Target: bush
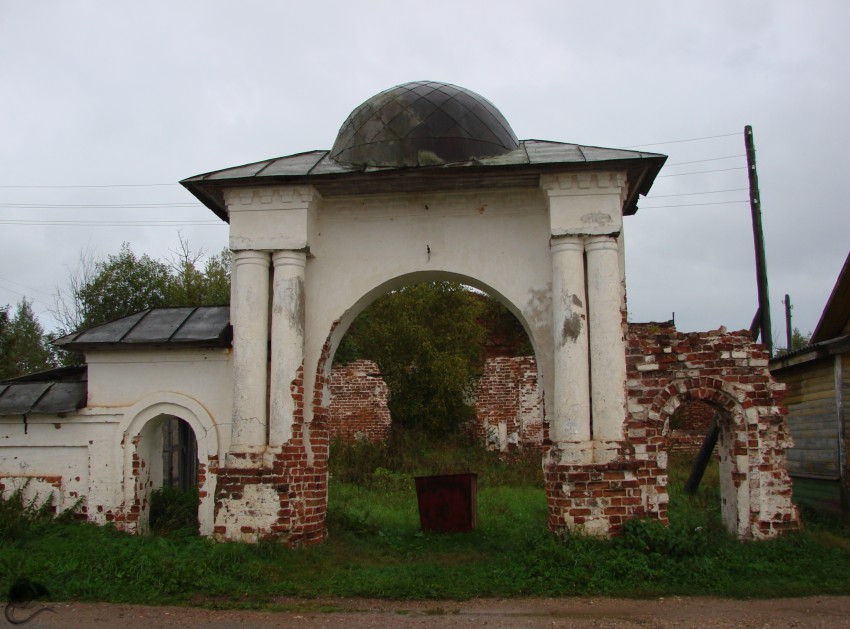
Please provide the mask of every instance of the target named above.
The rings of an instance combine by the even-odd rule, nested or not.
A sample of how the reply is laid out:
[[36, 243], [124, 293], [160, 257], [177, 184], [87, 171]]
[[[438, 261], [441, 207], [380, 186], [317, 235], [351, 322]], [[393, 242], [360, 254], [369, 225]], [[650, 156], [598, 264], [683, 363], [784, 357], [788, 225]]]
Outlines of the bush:
[[174, 534], [189, 535], [198, 535], [198, 511], [199, 499], [197, 487], [186, 491], [171, 487], [163, 487], [151, 493], [151, 500], [149, 521], [151, 532], [156, 535], [165, 536]]
[[30, 500], [25, 499], [24, 494], [29, 484], [29, 480], [5, 498], [0, 498], [0, 540], [10, 541], [23, 539], [31, 535], [37, 534], [46, 530], [55, 519], [63, 522], [73, 519], [83, 500], [78, 501], [69, 508], [56, 515], [53, 503], [53, 495], [51, 491], [42, 501], [41, 496], [36, 495]]
[[632, 519], [624, 523], [621, 542], [625, 547], [648, 554], [657, 553], [668, 557], [679, 558], [691, 557], [704, 555], [709, 548], [709, 538], [703, 527], [688, 529], [680, 526], [666, 525], [657, 520], [641, 519]]

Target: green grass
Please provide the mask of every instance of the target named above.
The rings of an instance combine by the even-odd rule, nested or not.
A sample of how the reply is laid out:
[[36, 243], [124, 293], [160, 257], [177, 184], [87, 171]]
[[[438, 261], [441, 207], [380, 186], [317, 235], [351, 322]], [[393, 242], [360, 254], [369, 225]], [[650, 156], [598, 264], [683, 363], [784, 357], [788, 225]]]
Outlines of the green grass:
[[[546, 530], [546, 504], [541, 482], [498, 482], [499, 463], [491, 460], [491, 470], [480, 470], [478, 528], [471, 533], [439, 534], [420, 532], [411, 471], [394, 471], [378, 466], [358, 484], [341, 479], [339, 469], [331, 480], [328, 522], [330, 537], [321, 545], [292, 550], [271, 542], [257, 545], [218, 544], [202, 538], [182, 535], [136, 537], [66, 518], [54, 521], [37, 505], [7, 499], [0, 507], [0, 593], [5, 591], [21, 575], [46, 586], [53, 599], [158, 604], [190, 604], [216, 607], [280, 609], [279, 596], [308, 598], [306, 605], [322, 605], [309, 599], [334, 596], [400, 599], [464, 599], [474, 597], [597, 595], [638, 597], [666, 595], [716, 595], [736, 597], [766, 597], [850, 593], [850, 533], [831, 521], [813, 520], [804, 531], [766, 542], [739, 542], [726, 534], [720, 521], [715, 471], [710, 470], [697, 497], [687, 499], [680, 491], [687, 468], [678, 462], [671, 471], [671, 524], [668, 528], [642, 520], [629, 525], [623, 538], [606, 541], [577, 536], [555, 537]], [[432, 459], [446, 461], [451, 458], [445, 451]]]

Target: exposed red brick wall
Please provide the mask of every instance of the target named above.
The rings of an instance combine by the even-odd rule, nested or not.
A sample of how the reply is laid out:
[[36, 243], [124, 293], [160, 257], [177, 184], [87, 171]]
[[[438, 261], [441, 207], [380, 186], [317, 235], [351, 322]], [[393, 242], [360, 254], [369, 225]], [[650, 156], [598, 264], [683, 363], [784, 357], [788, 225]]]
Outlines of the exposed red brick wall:
[[[775, 382], [767, 369], [767, 355], [763, 347], [751, 342], [748, 331], [681, 334], [670, 324], [632, 324], [627, 331], [627, 402], [623, 441], [596, 445], [601, 451], [593, 454], [594, 463], [584, 463], [545, 440], [545, 425], [540, 427], [544, 437], [544, 474], [551, 529], [559, 533], [582, 528], [596, 534], [617, 534], [628, 519], [644, 517], [667, 521], [667, 460], [670, 447], [670, 421], [680, 406], [696, 402], [691, 425], [705, 421], [705, 406], [721, 413], [721, 468], [726, 464], [725, 498], [732, 506], [733, 523], [742, 537], [765, 537], [798, 526], [798, 513], [790, 499], [791, 483], [784, 466], [784, 452], [791, 444], [782, 403], [784, 386]], [[216, 495], [216, 536], [221, 539], [279, 539], [293, 545], [324, 540], [327, 491], [328, 442], [333, 411], [322, 403], [333, 378], [325, 375], [330, 348], [328, 339], [318, 368], [312, 399], [313, 419], [306, 425], [301, 408], [295, 419], [292, 439], [276, 453], [228, 455], [228, 467], [207, 470], [218, 475]], [[493, 385], [483, 385], [481, 398], [493, 397], [493, 410], [481, 412], [481, 425], [516, 417], [522, 404], [508, 390], [532, 391], [532, 363], [519, 360], [495, 367]], [[219, 523], [218, 513], [223, 510], [240, 513], [252, 508], [244, 501], [247, 486], [262, 486], [268, 525], [242, 525], [238, 531]], [[302, 378], [293, 383], [293, 396], [304, 396]], [[521, 423], [510, 424], [522, 435]]]
[[[277, 540], [292, 546], [321, 542], [326, 536], [325, 522], [327, 507], [328, 459], [328, 409], [322, 406], [323, 394], [328, 379], [324, 376], [325, 363], [329, 354], [328, 341], [323, 352], [323, 359], [319, 365], [312, 399], [313, 417], [309, 425], [304, 422], [304, 394], [303, 367], [291, 384], [293, 398], [296, 402], [291, 439], [278, 450], [260, 453], [228, 453], [226, 465], [210, 471], [217, 474], [214, 536], [220, 540]], [[240, 514], [240, 524], [227, 525], [225, 516], [227, 512]], [[256, 491], [250, 497], [245, 489], [252, 485]]]
[[388, 397], [388, 388], [382, 377], [377, 363], [367, 360], [359, 360], [342, 366], [337, 366], [332, 369], [329, 387], [331, 396], [328, 430], [331, 438], [340, 437], [345, 440], [366, 439], [378, 442], [388, 438], [392, 421], [387, 403]]
[[[655, 458], [658, 465], [666, 472], [666, 452], [670, 447], [670, 423], [678, 408], [688, 404], [705, 405], [720, 412], [721, 443], [718, 448], [722, 464], [725, 459], [732, 470], [730, 483], [749, 504], [748, 521], [740, 523], [739, 530], [745, 537], [764, 537], [799, 525], [799, 515], [791, 500], [791, 482], [785, 467], [785, 450], [792, 445], [786, 418], [787, 410], [783, 405], [784, 386], [774, 380], [768, 369], [768, 354], [763, 346], [752, 342], [749, 331], [728, 332], [723, 328], [709, 332], [679, 333], [671, 322], [630, 325], [627, 355], [629, 419], [626, 450], [633, 450], [633, 457]], [[642, 447], [641, 439], [647, 439], [646, 450]], [[656, 455], [659, 451], [665, 451], [663, 458]], [[693, 421], [705, 421], [703, 416]]]
[[717, 412], [715, 408], [703, 400], [695, 400], [678, 407], [669, 420], [669, 429], [667, 437], [668, 443], [668, 451], [673, 452], [681, 452], [694, 453], [698, 452], [710, 428], [712, 420]]
[[536, 361], [533, 356], [520, 357], [502, 357], [486, 359], [484, 370], [476, 389], [475, 419], [468, 429], [470, 435], [491, 448], [504, 450], [541, 445], [543, 440], [543, 426], [541, 402], [538, 390]]

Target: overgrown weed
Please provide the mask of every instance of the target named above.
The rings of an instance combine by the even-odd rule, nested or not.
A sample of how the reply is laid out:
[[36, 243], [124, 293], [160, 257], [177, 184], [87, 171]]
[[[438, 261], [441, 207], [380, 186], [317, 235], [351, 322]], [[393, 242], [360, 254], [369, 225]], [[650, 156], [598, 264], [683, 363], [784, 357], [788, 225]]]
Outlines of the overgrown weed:
[[[850, 534], [843, 528], [816, 522], [806, 530], [763, 542], [740, 542], [727, 534], [720, 523], [720, 501], [709, 475], [696, 497], [683, 496], [677, 476], [687, 476], [687, 470], [671, 469], [670, 527], [640, 520], [628, 524], [622, 538], [607, 541], [575, 533], [556, 538], [546, 528], [547, 503], [541, 482], [502, 486], [495, 481], [482, 483], [478, 495], [478, 529], [469, 533], [439, 534], [419, 531], [413, 476], [420, 468], [412, 464], [402, 471], [376, 463], [360, 483], [345, 481], [339, 469], [330, 481], [329, 538], [325, 543], [294, 550], [273, 542], [252, 546], [233, 543], [217, 543], [195, 536], [130, 536], [107, 527], [72, 521], [52, 522], [44, 502], [24, 501], [21, 495], [7, 497], [0, 505], [0, 533], [15, 542], [0, 544], [0, 592], [21, 574], [43, 583], [55, 599], [157, 604], [214, 604], [223, 608], [254, 608], [272, 606], [279, 597], [378, 597], [396, 599], [461, 599], [473, 597], [596, 595], [625, 596], [696, 595], [760, 597], [850, 593]], [[458, 448], [453, 457], [463, 459], [466, 451]], [[479, 479], [492, 473], [478, 467]]]

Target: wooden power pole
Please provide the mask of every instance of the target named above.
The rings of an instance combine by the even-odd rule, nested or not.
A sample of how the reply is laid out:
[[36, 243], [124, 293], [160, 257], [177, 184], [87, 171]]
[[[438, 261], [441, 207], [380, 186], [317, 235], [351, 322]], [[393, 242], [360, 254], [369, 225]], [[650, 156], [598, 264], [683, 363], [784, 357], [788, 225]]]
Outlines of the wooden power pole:
[[793, 339], [792, 325], [792, 321], [790, 296], [786, 293], [784, 301], [786, 326], [786, 341], [787, 343], [786, 348], [788, 352], [793, 351], [792, 343]]
[[760, 328], [762, 343], [767, 347], [769, 354], [773, 355], [773, 346], [766, 261], [761, 214], [761, 208], [753, 133], [751, 125], [747, 125], [744, 130], [748, 169], [751, 211], [755, 249], [756, 267], [760, 321]]

